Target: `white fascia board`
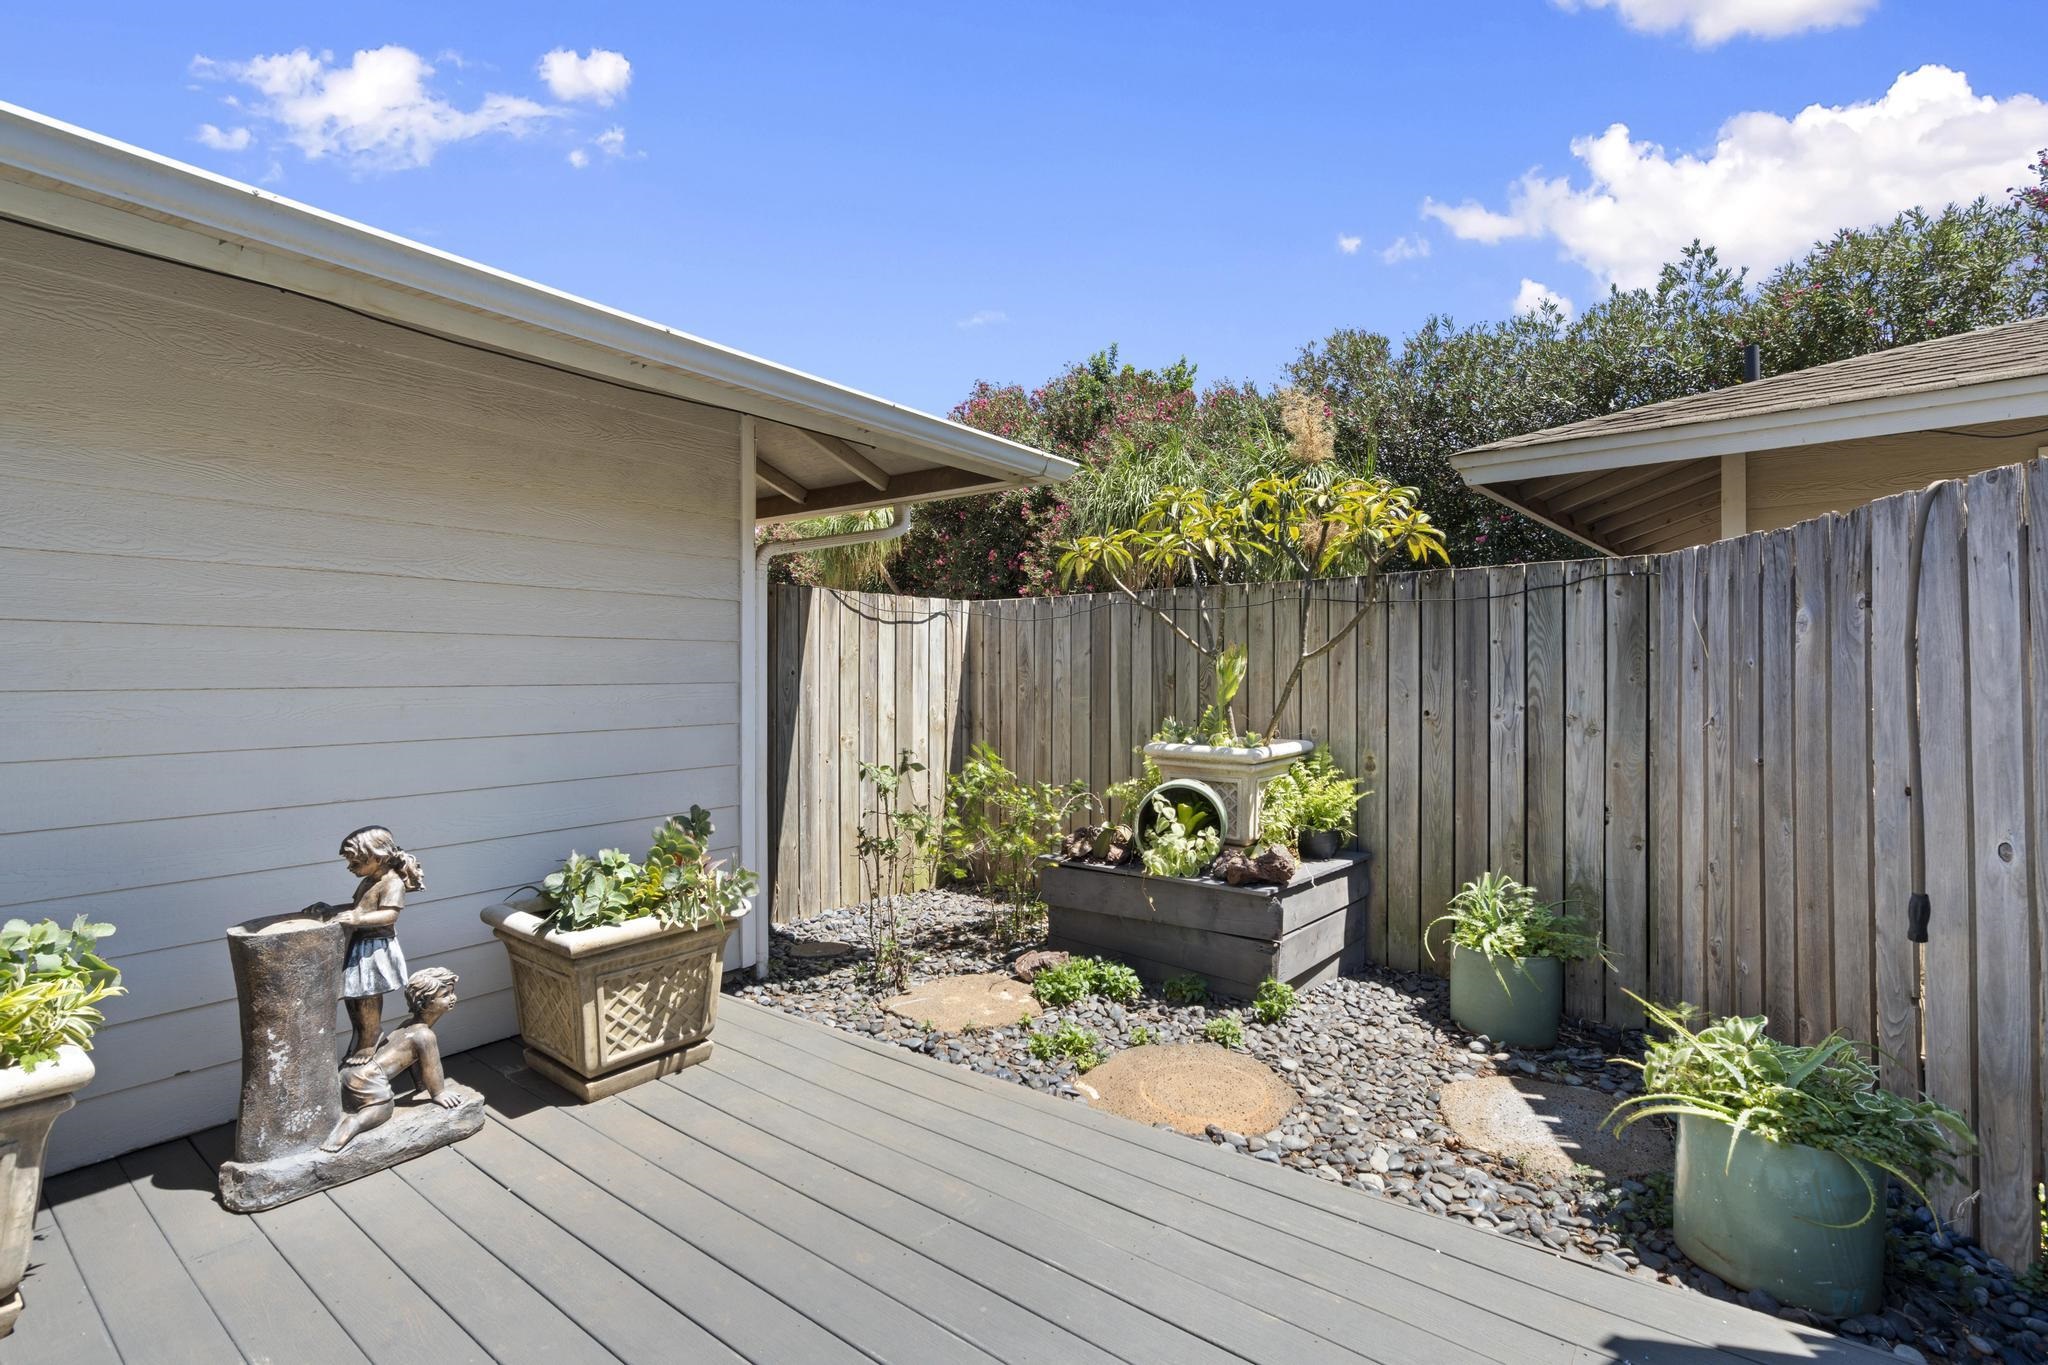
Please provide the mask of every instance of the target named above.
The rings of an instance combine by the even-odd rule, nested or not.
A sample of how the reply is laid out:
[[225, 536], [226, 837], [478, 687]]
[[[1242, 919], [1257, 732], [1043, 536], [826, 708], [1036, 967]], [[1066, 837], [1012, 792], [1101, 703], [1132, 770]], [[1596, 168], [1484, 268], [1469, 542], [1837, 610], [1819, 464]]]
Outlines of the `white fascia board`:
[[921, 459], [1018, 482], [1058, 482], [1073, 474], [1075, 465], [1056, 456], [800, 372], [275, 195], [0, 101], [0, 216], [304, 294], [440, 335], [638, 387], [818, 431]]
[[1741, 453], [1764, 454], [1810, 445], [2048, 416], [2048, 376], [2038, 375], [1957, 387], [1899, 394], [1680, 425], [1577, 438], [1496, 451], [1466, 452], [1452, 458], [1453, 467], [1472, 486]]

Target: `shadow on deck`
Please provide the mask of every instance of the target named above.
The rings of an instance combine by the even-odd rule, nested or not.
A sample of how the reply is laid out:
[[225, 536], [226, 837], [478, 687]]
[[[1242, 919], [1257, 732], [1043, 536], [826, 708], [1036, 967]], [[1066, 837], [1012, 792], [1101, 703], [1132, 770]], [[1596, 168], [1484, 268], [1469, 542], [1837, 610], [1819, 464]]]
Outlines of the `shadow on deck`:
[[1739, 1308], [1572, 1263], [1515, 1241], [726, 998], [709, 1063], [594, 1104], [578, 1105], [521, 1067], [516, 1046], [500, 1043], [457, 1058], [452, 1072], [488, 1096], [492, 1121], [473, 1139], [346, 1187], [250, 1218], [224, 1213], [213, 1199], [213, 1169], [230, 1147], [224, 1127], [51, 1180], [16, 1334], [0, 1345], [0, 1364], [265, 1360], [300, 1363], [481, 1361], [1048, 1362], [1338, 1361], [1655, 1362], [1661, 1365], [1891, 1358]]

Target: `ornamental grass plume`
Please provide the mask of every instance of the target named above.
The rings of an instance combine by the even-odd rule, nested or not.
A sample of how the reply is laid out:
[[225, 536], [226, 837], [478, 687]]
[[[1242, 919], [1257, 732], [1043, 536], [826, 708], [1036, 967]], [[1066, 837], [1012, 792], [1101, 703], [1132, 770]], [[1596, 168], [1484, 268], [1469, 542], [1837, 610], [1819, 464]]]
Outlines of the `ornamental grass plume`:
[[1298, 389], [1280, 391], [1278, 398], [1280, 420], [1290, 439], [1290, 449], [1295, 461], [1302, 466], [1319, 466], [1335, 458], [1335, 437], [1325, 404], [1318, 398]]

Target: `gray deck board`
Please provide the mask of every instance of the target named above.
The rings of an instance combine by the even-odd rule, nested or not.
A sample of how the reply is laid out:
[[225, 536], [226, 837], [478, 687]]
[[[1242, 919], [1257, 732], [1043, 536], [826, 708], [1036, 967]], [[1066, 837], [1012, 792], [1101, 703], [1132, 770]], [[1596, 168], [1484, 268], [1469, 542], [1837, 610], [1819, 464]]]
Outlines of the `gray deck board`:
[[516, 1046], [490, 1045], [453, 1064], [490, 1099], [492, 1123], [470, 1141], [342, 1188], [248, 1218], [219, 1210], [209, 1180], [230, 1141], [222, 1128], [50, 1180], [18, 1330], [0, 1344], [0, 1365], [270, 1359], [318, 1362], [683, 1360], [977, 1362], [1415, 1361], [1555, 1365], [1768, 1365], [1886, 1360], [1863, 1347], [1715, 1301], [1607, 1273], [1518, 1242], [736, 1000], [726, 1000], [711, 1062], [590, 1105], [578, 1105], [523, 1068]]

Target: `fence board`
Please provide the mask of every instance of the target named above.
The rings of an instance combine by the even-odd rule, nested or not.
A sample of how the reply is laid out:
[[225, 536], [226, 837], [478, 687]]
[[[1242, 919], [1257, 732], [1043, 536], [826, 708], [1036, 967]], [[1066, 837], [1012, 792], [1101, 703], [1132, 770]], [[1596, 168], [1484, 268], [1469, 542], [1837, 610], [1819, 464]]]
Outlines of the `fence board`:
[[1760, 771], [1761, 749], [1759, 608], [1764, 543], [1761, 537], [1744, 537], [1738, 544], [1738, 561], [1728, 589], [1730, 669], [1730, 886], [1735, 1011], [1745, 1015], [1762, 1014], [1764, 989], [1762, 864]]
[[1720, 540], [1707, 547], [1703, 557], [1707, 573], [1700, 602], [1707, 639], [1704, 658], [1706, 681], [1706, 762], [1705, 849], [1706, 1009], [1717, 1014], [1726, 1014], [1736, 1007], [1732, 889], [1730, 880], [1732, 857], [1732, 745], [1730, 731], [1732, 672], [1729, 601], [1736, 555], [1734, 541]]
[[1490, 655], [1488, 669], [1491, 753], [1489, 759], [1489, 866], [1519, 880], [1526, 880], [1526, 771], [1525, 756], [1527, 687], [1525, 675], [1526, 649], [1526, 570], [1518, 564], [1493, 569], [1488, 576], [1491, 601], [1488, 605]]
[[1794, 870], [1794, 729], [1792, 539], [1790, 531], [1769, 534], [1763, 541], [1760, 604], [1760, 720], [1762, 763], [1761, 837], [1764, 989], [1764, 1010], [1783, 1038], [1796, 1033], [1798, 970], [1796, 920], [1797, 891]]
[[1794, 1041], [1817, 1043], [1832, 1027], [1832, 921], [1829, 834], [1830, 763], [1829, 758], [1829, 685], [1828, 518], [1821, 518], [1798, 525], [1794, 532], [1794, 840], [1793, 845], [1796, 906], [1797, 996]]
[[1453, 648], [1450, 728], [1454, 770], [1452, 781], [1454, 861], [1452, 879], [1454, 889], [1479, 876], [1488, 866], [1489, 774], [1489, 605], [1490, 574], [1484, 569], [1458, 571], [1453, 577]]
[[1606, 838], [1604, 880], [1604, 936], [1612, 969], [1602, 974], [1606, 1023], [1622, 1027], [1642, 1027], [1642, 1008], [1626, 991], [1642, 994], [1647, 987], [1649, 964], [1648, 869], [1649, 580], [1647, 559], [1630, 559], [1611, 567], [1606, 584], [1605, 649], [1607, 720], [1602, 745], [1606, 763]]
[[1446, 928], [1426, 928], [1443, 910], [1456, 887], [1455, 770], [1455, 644], [1456, 610], [1451, 572], [1439, 570], [1419, 576], [1417, 613], [1420, 623], [1420, 712], [1421, 780], [1419, 913], [1425, 928], [1420, 968], [1442, 974], [1448, 971], [1448, 955], [1438, 944]]
[[1359, 845], [1373, 856], [1369, 871], [1368, 952], [1370, 961], [1385, 963], [1387, 959], [1388, 906], [1386, 891], [1388, 844], [1387, 758], [1388, 744], [1388, 681], [1386, 585], [1372, 585], [1366, 613], [1352, 639], [1356, 698], [1356, 765], [1352, 770], [1365, 785], [1359, 802], [1358, 831]]
[[1390, 584], [1387, 657], [1386, 841], [1382, 850], [1388, 921], [1386, 963], [1401, 970], [1417, 970], [1419, 963], [1422, 860], [1421, 812], [1423, 805], [1422, 748], [1424, 725], [1422, 713], [1421, 576], [1404, 575]]
[[[2030, 843], [2033, 874], [2036, 1020], [2048, 1021], [2048, 836], [2043, 833], [2044, 819], [2048, 819], [2048, 721], [2041, 713], [2048, 704], [2048, 460], [2037, 460], [2027, 467], [2027, 567], [2030, 661], [2027, 713], [2032, 719], [2030, 761], [2034, 803]], [[2035, 1107], [2040, 1145], [2035, 1152], [2037, 1184], [2048, 1180], [2048, 1027], [2036, 1027]]]
[[[1973, 882], [1969, 820], [1969, 724], [1965, 707], [1955, 703], [1968, 694], [1962, 496], [1960, 485], [1950, 483], [1928, 490], [1920, 558], [1917, 643], [1924, 884], [1932, 908], [1924, 961], [1928, 982], [1924, 1008], [1926, 1085], [1929, 1094], [1974, 1120], [1976, 1112]], [[1931, 1193], [1964, 1232], [1975, 1232], [1975, 1204], [1955, 1207], [1975, 1186], [1974, 1162], [1963, 1162], [1961, 1182], [1936, 1188]]]
[[1565, 895], [1565, 605], [1565, 564], [1546, 563], [1528, 566], [1524, 577], [1525, 685], [1524, 691], [1525, 729], [1524, 879], [1548, 902]]
[[[1650, 926], [1652, 960], [1651, 995], [1658, 1000], [1674, 1001], [1683, 998], [1685, 942], [1682, 930], [1678, 829], [1680, 780], [1679, 763], [1680, 626], [1682, 617], [1676, 556], [1651, 559], [1654, 575], [1648, 583], [1651, 607], [1649, 787], [1651, 792], [1649, 820]], [[1531, 620], [1531, 654], [1532, 716], [1544, 714], [1534, 701], [1535, 675], [1534, 616]], [[1532, 806], [1531, 863], [1534, 871], [1538, 849]], [[1532, 765], [1535, 759], [1535, 729], [1532, 721]]]
[[1869, 513], [1860, 508], [1830, 522], [1830, 824], [1833, 988], [1834, 1011], [1830, 1025], [1865, 1041], [1876, 1037], [1872, 991], [1874, 969], [1871, 888], [1868, 638], [1868, 591]]
[[[1605, 566], [1595, 560], [1568, 567], [1566, 596], [1565, 853], [1563, 896], [1572, 911], [1598, 923], [1604, 908], [1605, 808], [1604, 734], [1606, 717], [1605, 618]], [[1598, 1023], [1604, 1016], [1602, 966], [1596, 959], [1567, 964], [1565, 1011], [1569, 1015]]]
[[1870, 649], [1872, 808], [1875, 1016], [1879, 1071], [1887, 1088], [1910, 1096], [1921, 1089], [1919, 999], [1920, 956], [1918, 946], [1908, 939], [1906, 911], [1910, 894], [1915, 890], [1912, 752], [1913, 730], [1911, 603], [1912, 567], [1917, 555], [1917, 493], [1911, 493], [1872, 504], [1870, 560]]
[[1675, 556], [1681, 575], [1680, 589], [1679, 756], [1679, 813], [1678, 826], [1680, 931], [1684, 945], [1681, 980], [1684, 1000], [1704, 1005], [1708, 994], [1707, 949], [1704, 878], [1706, 787], [1705, 756], [1707, 732], [1703, 618], [1701, 592], [1705, 556], [1696, 548]]
[[[1971, 836], [1969, 850], [1974, 875], [1977, 1037], [1975, 1061], [1981, 1187], [1989, 1192], [2021, 1190], [2037, 1174], [2035, 1053], [2042, 1020], [2033, 1010], [2031, 863], [2034, 854], [2028, 831], [2026, 669], [2024, 618], [2026, 592], [2022, 536], [2024, 481], [2020, 468], [1981, 472], [1968, 481], [1967, 632]], [[2024, 1264], [2040, 1241], [2038, 1207], [2022, 1199], [1980, 1199], [1977, 1235], [1991, 1253], [2013, 1264]]]

